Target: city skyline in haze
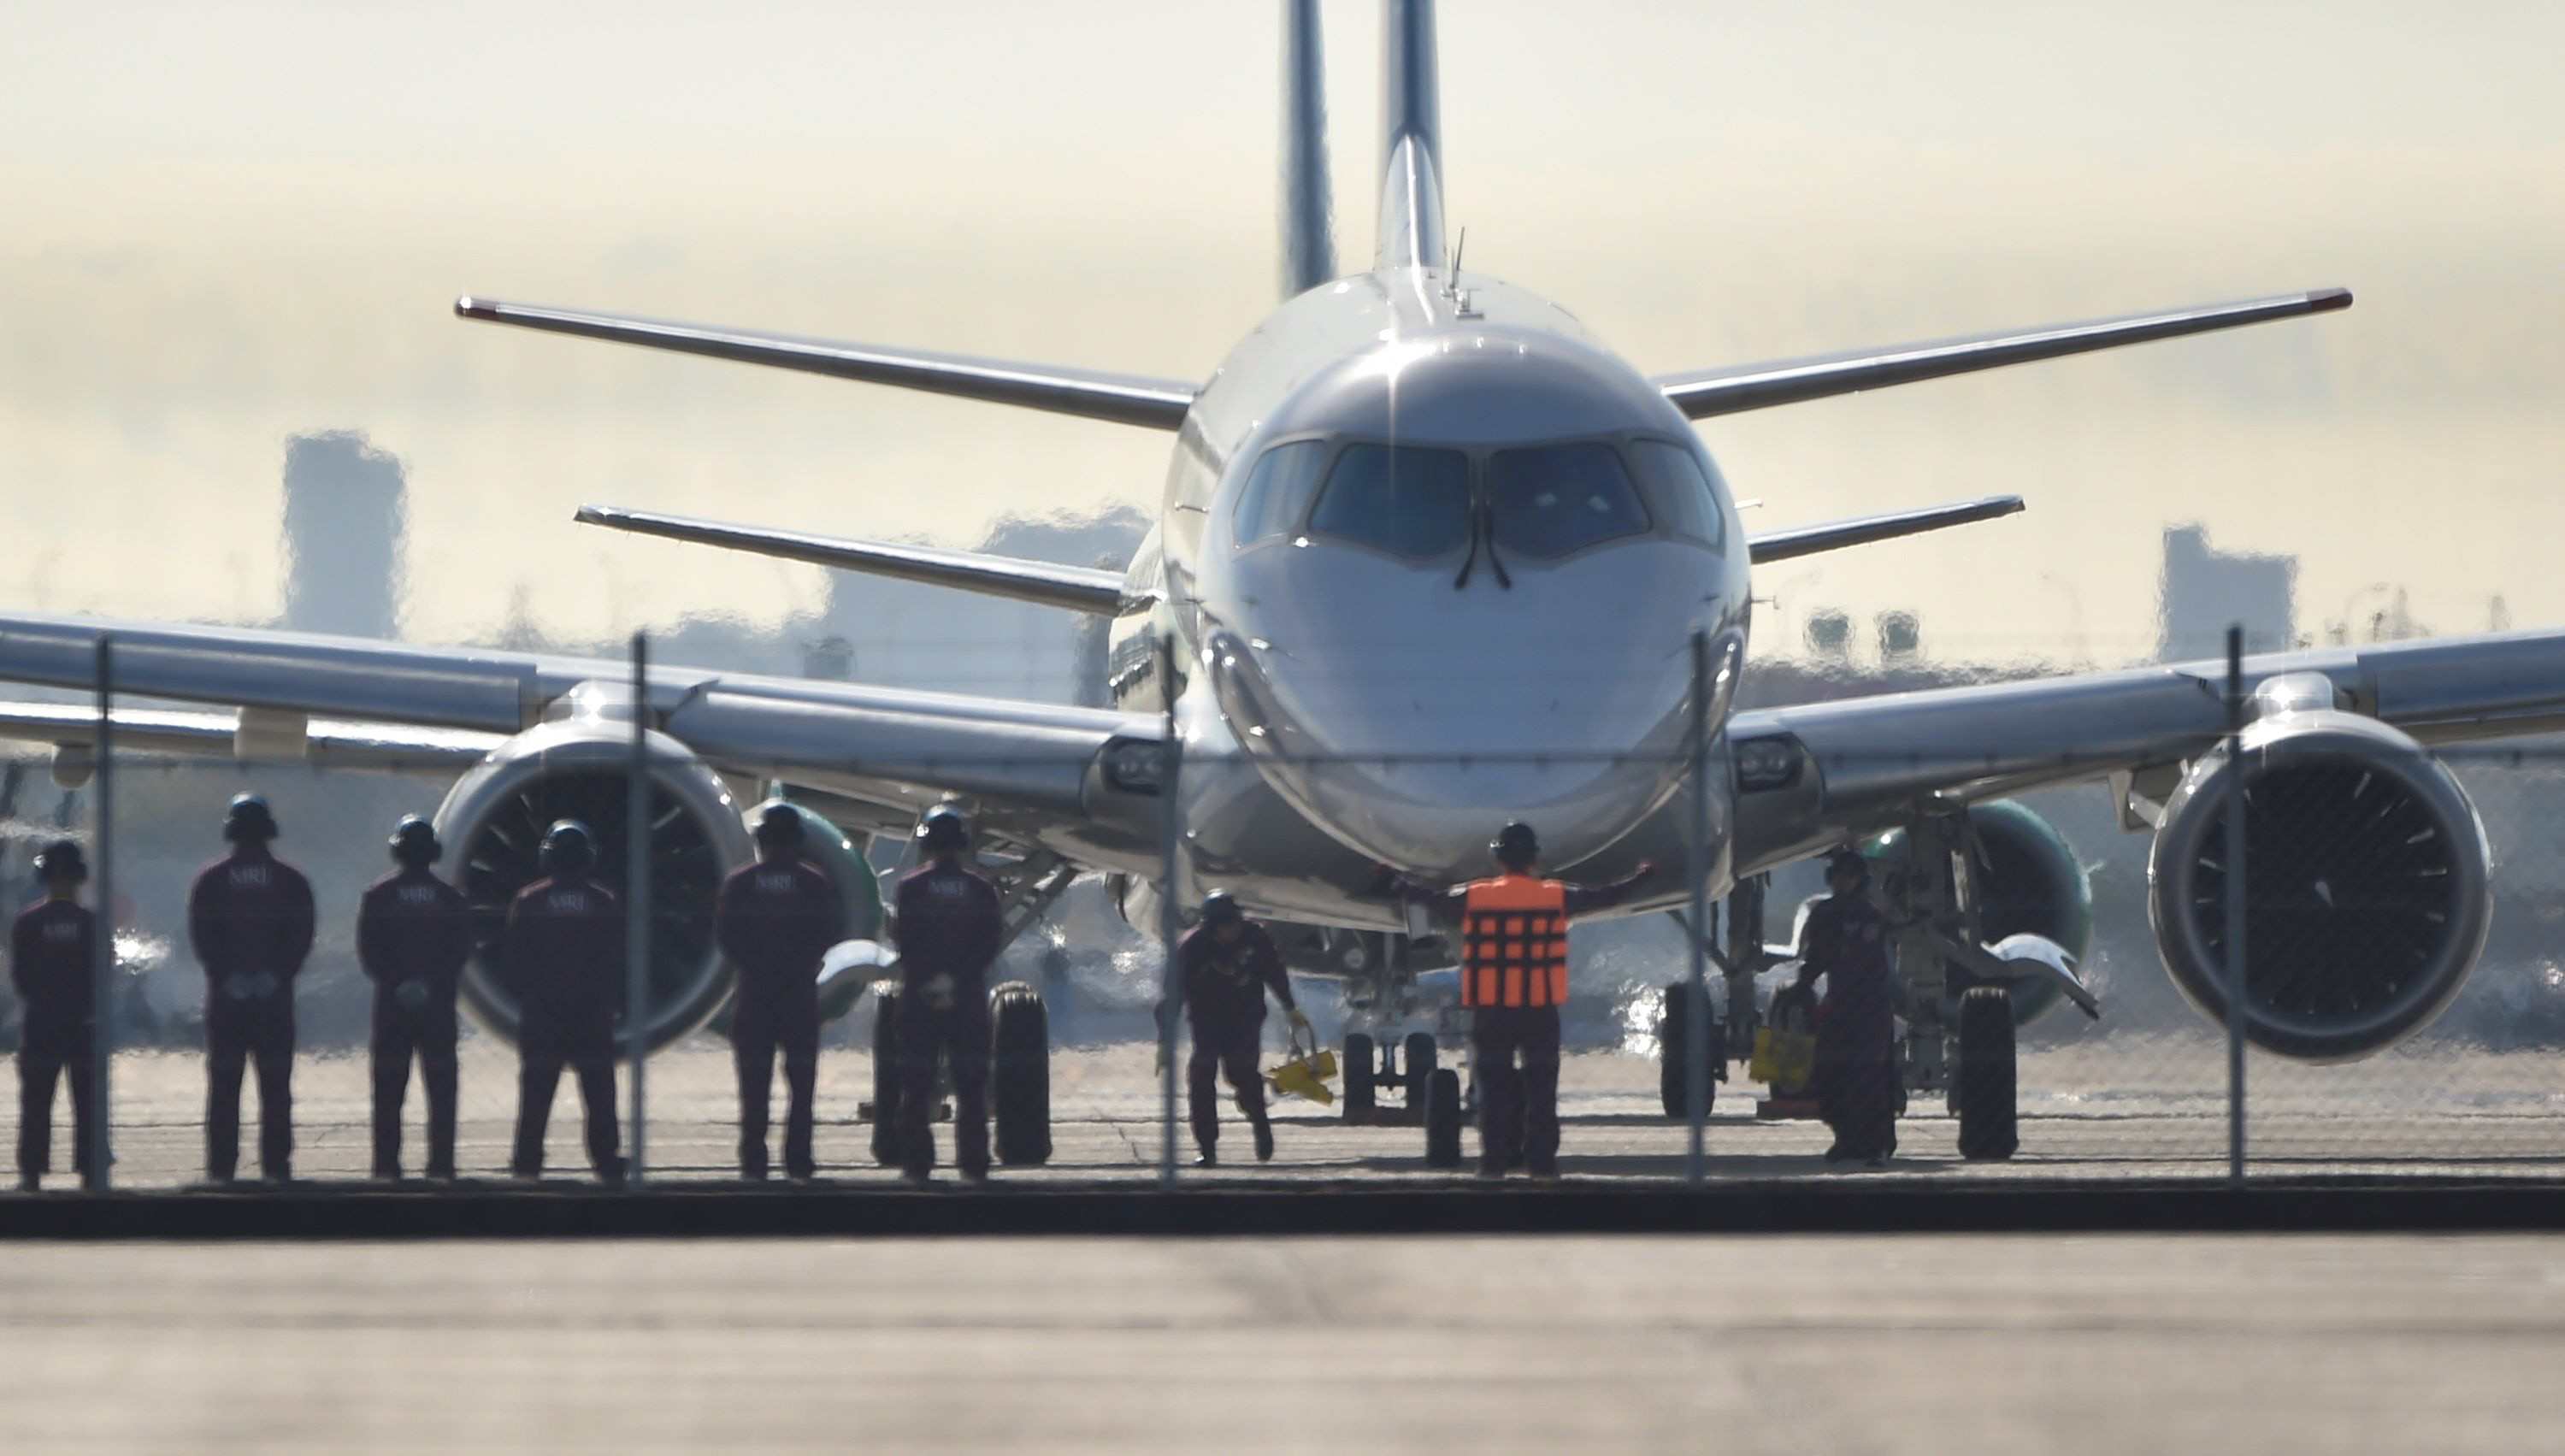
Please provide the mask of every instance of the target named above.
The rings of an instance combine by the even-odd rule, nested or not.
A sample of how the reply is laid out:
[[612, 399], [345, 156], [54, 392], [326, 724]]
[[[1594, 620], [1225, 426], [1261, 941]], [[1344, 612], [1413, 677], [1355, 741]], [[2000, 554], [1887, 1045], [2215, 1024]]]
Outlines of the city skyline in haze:
[[[285, 3], [36, 9], [0, 73], [0, 479], [21, 549], [0, 565], [0, 601], [42, 609], [254, 620], [281, 614], [287, 577], [276, 529], [289, 438], [352, 430], [401, 462], [411, 542], [402, 619], [418, 640], [490, 639], [520, 602], [551, 631], [580, 639], [711, 613], [770, 623], [816, 612], [827, 591], [817, 570], [598, 532], [568, 519], [586, 501], [967, 546], [1001, 520], [1155, 507], [1169, 440], [1157, 433], [459, 323], [447, 308], [459, 292], [1195, 378], [1275, 303], [1279, 7], [1134, 3], [1092, 8], [761, 5], [715, 18], [678, 7], [442, 9], [431, 19]], [[2565, 621], [2545, 543], [2565, 529], [2565, 428], [2550, 400], [2565, 377], [2565, 126], [2541, 69], [2565, 22], [2541, 7], [2162, 6], [2136, 17], [1982, 2], [1934, 11], [1619, 5], [1582, 13], [1483, 0], [1443, 14], [1447, 194], [1474, 266], [1556, 298], [1643, 370], [1671, 370], [2341, 283], [2360, 296], [2348, 314], [1705, 422], [1702, 433], [1759, 528], [2004, 491], [2028, 498], [2024, 516], [1758, 572], [1761, 650], [1794, 652], [1811, 611], [1918, 611], [1927, 652], [1958, 659], [2137, 660], [2155, 651], [2164, 528], [2197, 522], [2219, 551], [2298, 558], [2297, 622], [2312, 637], [2395, 581], [2421, 620], [2476, 630], [2499, 595], [2522, 626]], [[1347, 268], [1369, 258], [1378, 7], [1325, 6], [1337, 251]]]

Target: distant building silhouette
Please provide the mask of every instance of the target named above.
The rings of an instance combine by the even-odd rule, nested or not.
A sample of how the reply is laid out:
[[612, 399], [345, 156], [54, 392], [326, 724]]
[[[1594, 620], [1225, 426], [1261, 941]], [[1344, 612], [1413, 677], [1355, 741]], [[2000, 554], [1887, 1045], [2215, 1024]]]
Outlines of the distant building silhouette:
[[2222, 553], [2211, 547], [2205, 527], [2188, 525], [2166, 527], [2160, 594], [2159, 661], [2183, 661], [2223, 656], [2227, 626], [2240, 623], [2247, 652], [2286, 650], [2295, 644], [2294, 598], [2297, 564], [2293, 556]]
[[402, 585], [406, 510], [405, 472], [397, 457], [372, 447], [360, 431], [328, 431], [290, 436], [286, 452], [283, 526], [286, 575], [283, 624], [289, 629], [383, 638], [396, 636]]

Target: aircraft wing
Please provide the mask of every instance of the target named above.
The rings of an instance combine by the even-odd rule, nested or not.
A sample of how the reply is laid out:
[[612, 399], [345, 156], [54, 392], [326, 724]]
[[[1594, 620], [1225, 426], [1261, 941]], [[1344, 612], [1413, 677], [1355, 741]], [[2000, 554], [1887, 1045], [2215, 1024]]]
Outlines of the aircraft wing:
[[799, 370], [1166, 430], [1179, 429], [1197, 391], [1193, 384], [1063, 367], [963, 357], [875, 345], [834, 342], [563, 309], [518, 305], [469, 296], [457, 300], [454, 311], [464, 318]]
[[[2225, 730], [2225, 663], [2216, 661], [1919, 691], [1739, 712], [1728, 729], [1740, 769], [1740, 873], [1887, 828], [1920, 802], [1968, 803], [2118, 774], [2180, 765], [2212, 748]], [[2565, 628], [2250, 656], [2242, 664], [2246, 692], [2283, 674], [2322, 674], [2341, 709], [2390, 724], [2427, 746], [2565, 730]]]
[[2043, 360], [2349, 308], [2354, 299], [2347, 289], [2333, 289], [2100, 320], [1653, 377], [1650, 382], [1690, 418], [1699, 419]]
[[[630, 669], [620, 661], [470, 648], [439, 648], [270, 631], [34, 615], [0, 615], [0, 681], [91, 690], [99, 634], [113, 634], [113, 684], [120, 697], [218, 705], [230, 713], [119, 711], [134, 748], [263, 756], [281, 743], [315, 758], [355, 764], [463, 768], [531, 728], [622, 701]], [[1094, 709], [669, 666], [649, 674], [653, 722], [716, 769], [741, 778], [776, 778], [879, 809], [884, 824], [904, 823], [937, 799], [960, 796], [1023, 841], [1075, 849], [1078, 861], [1102, 867], [1149, 863], [1156, 838], [1155, 773], [1162, 732], [1157, 718]], [[86, 745], [95, 722], [82, 704], [0, 705], [0, 738]]]

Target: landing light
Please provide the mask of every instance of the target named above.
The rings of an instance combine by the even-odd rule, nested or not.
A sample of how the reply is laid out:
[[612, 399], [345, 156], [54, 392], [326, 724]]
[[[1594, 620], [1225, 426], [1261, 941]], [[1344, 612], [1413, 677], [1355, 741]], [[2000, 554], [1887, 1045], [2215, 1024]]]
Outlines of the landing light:
[[1741, 790], [1754, 792], [1785, 788], [1797, 780], [1802, 759], [1801, 749], [1794, 739], [1785, 736], [1746, 740], [1733, 745], [1733, 757], [1736, 779]]

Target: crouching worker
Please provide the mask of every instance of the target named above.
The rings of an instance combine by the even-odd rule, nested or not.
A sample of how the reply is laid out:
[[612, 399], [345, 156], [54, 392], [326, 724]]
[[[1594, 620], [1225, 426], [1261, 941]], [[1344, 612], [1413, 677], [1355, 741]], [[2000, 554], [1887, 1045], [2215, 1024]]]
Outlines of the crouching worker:
[[506, 931], [507, 965], [521, 997], [519, 1109], [511, 1171], [521, 1179], [541, 1177], [547, 1125], [564, 1066], [577, 1075], [584, 1110], [586, 1151], [597, 1177], [611, 1185], [623, 1181], [614, 1075], [614, 1018], [625, 962], [623, 911], [617, 897], [589, 875], [596, 855], [593, 838], [583, 824], [565, 819], [554, 824], [541, 844], [542, 877], [519, 892], [510, 908]]
[[[1227, 891], [1215, 891], [1202, 902], [1199, 924], [1180, 941], [1181, 997], [1193, 1042], [1186, 1070], [1189, 1110], [1200, 1166], [1217, 1165], [1218, 1080], [1225, 1076], [1251, 1128], [1258, 1161], [1271, 1161], [1275, 1148], [1259, 1065], [1268, 991], [1281, 1003], [1293, 1030], [1306, 1032], [1309, 1023], [1295, 1004], [1280, 952], [1266, 926], [1249, 919]], [[1162, 1026], [1170, 1012], [1163, 1004], [1159, 1009]]]
[[460, 891], [432, 871], [442, 849], [430, 821], [412, 814], [399, 822], [389, 844], [397, 871], [376, 881], [363, 892], [356, 927], [359, 966], [374, 988], [371, 1038], [373, 1177], [392, 1181], [401, 1177], [401, 1113], [414, 1057], [427, 1102], [427, 1178], [448, 1181], [454, 1179], [458, 1033], [455, 997], [472, 942], [469, 909]]
[[1887, 914], [1868, 894], [1869, 862], [1855, 850], [1841, 849], [1828, 857], [1826, 878], [1832, 894], [1809, 907], [1798, 950], [1802, 968], [1785, 996], [1808, 999], [1818, 976], [1826, 978], [1827, 990], [1816, 1017], [1815, 1078], [1821, 1111], [1835, 1137], [1825, 1158], [1883, 1166], [1896, 1145], [1890, 1081], [1894, 1031]]
[[45, 846], [35, 861], [46, 897], [22, 910], [12, 925], [10, 975], [22, 1007], [21, 1039], [17, 1057], [20, 1091], [17, 1158], [21, 1188], [35, 1192], [50, 1169], [52, 1116], [57, 1080], [68, 1080], [73, 1114], [75, 1167], [86, 1179], [92, 1168], [94, 1097], [94, 966], [96, 918], [77, 898], [89, 871], [79, 844], [63, 839]]
[[777, 801], [761, 809], [754, 833], [758, 858], [729, 875], [718, 896], [715, 919], [716, 942], [738, 974], [731, 1028], [740, 1099], [740, 1167], [743, 1178], [763, 1181], [769, 1173], [768, 1133], [774, 1066], [780, 1051], [789, 1094], [783, 1159], [788, 1177], [807, 1181], [816, 1175], [814, 1132], [819, 1014], [816, 986], [822, 957], [845, 928], [841, 899], [828, 876], [802, 854], [806, 833], [800, 813]]

